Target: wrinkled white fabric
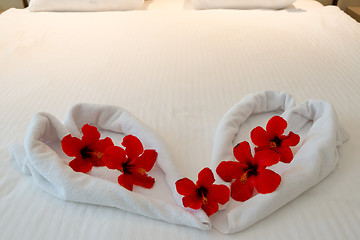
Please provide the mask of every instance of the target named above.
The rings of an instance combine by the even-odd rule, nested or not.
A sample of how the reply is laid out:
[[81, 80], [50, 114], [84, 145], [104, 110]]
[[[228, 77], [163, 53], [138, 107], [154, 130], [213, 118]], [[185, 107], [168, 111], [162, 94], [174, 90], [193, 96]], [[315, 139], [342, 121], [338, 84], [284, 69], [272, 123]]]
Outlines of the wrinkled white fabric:
[[[347, 138], [346, 132], [339, 126], [335, 112], [330, 104], [322, 101], [310, 100], [296, 106], [292, 96], [284, 92], [266, 91], [255, 94], [250, 94], [228, 111], [221, 120], [216, 131], [211, 165], [215, 174], [217, 165], [222, 161], [234, 160], [233, 148], [238, 142], [247, 141], [251, 144], [250, 131], [257, 126], [264, 126], [272, 116], [279, 115], [289, 122], [285, 133], [292, 131], [300, 135], [300, 143], [293, 148], [294, 158], [290, 164], [278, 163], [270, 168], [282, 176], [281, 184], [275, 192], [268, 194], [258, 194], [245, 202], [237, 202], [231, 199], [227, 205], [221, 207], [220, 211], [211, 217], [211, 222], [203, 211], [192, 211], [181, 206], [181, 197], [176, 191], [174, 183], [184, 175], [180, 174], [167, 147], [156, 134], [128, 112], [121, 108], [112, 106], [85, 104], [78, 104], [71, 108], [63, 124], [49, 113], [36, 114], [29, 126], [24, 145], [15, 144], [10, 147], [11, 158], [16, 161], [24, 173], [32, 175], [36, 184], [45, 191], [61, 199], [77, 202], [113, 207], [172, 223], [185, 225], [205, 230], [210, 229], [212, 225], [222, 233], [231, 233], [241, 231], [270, 214], [325, 178], [335, 167], [339, 158], [338, 149]], [[137, 136], [144, 145], [145, 149], [154, 149], [159, 153], [155, 166], [148, 174], [156, 179], [153, 189], [144, 189], [137, 187], [131, 192], [123, 188], [117, 183], [118, 171], [109, 170], [105, 167], [95, 167], [87, 174], [74, 172], [67, 164], [72, 160], [63, 153], [60, 142], [62, 138], [70, 133], [74, 137], [81, 137], [81, 129], [84, 124], [89, 124], [97, 127], [103, 137], [111, 137], [116, 145], [120, 145], [122, 138], [129, 134]], [[218, 183], [225, 183], [217, 177]]]
[[[18, 163], [25, 174], [31, 174], [35, 184], [45, 191], [63, 200], [114, 207], [134, 213], [176, 224], [185, 225], [205, 230], [210, 229], [209, 219], [203, 211], [188, 211], [181, 206], [180, 197], [175, 190], [175, 181], [182, 176], [175, 166], [171, 155], [163, 141], [151, 130], [128, 112], [120, 108], [112, 106], [85, 104], [77, 104], [69, 111], [64, 124], [48, 113], [39, 113], [34, 116], [28, 128], [24, 144], [15, 144], [10, 147], [10, 158]], [[73, 137], [81, 137], [80, 129], [86, 123], [97, 127], [103, 137], [110, 136], [116, 145], [120, 146], [122, 138], [126, 135], [131, 134], [138, 137], [142, 142], [145, 149], [155, 149], [158, 153], [157, 160], [149, 175], [155, 178], [155, 184], [153, 188], [147, 189], [135, 186], [132, 192], [118, 185], [117, 178], [120, 174], [117, 170], [110, 170], [105, 167], [95, 167], [87, 174], [76, 172], [71, 169], [67, 163], [73, 159], [64, 154], [61, 148], [61, 139], [70, 133]]]
[[221, 161], [236, 161], [233, 155], [233, 147], [243, 141], [248, 141], [253, 150], [255, 146], [250, 140], [250, 131], [257, 126], [265, 127], [269, 119], [276, 115], [282, 116], [288, 123], [285, 134], [291, 131], [300, 135], [300, 143], [292, 148], [294, 157], [291, 163], [287, 164], [280, 162], [270, 168], [281, 175], [282, 180], [277, 190], [269, 194], [258, 194], [244, 202], [238, 202], [231, 199], [226, 209], [211, 218], [213, 226], [223, 233], [231, 233], [241, 231], [272, 213], [298, 196], [305, 191], [318, 183], [334, 170], [339, 158], [338, 148], [347, 140], [347, 135], [340, 125], [333, 107], [327, 102], [315, 100], [308, 100], [296, 106], [292, 97], [286, 93], [269, 91], [249, 95], [227, 112], [221, 120], [216, 131], [212, 163], [214, 171]]

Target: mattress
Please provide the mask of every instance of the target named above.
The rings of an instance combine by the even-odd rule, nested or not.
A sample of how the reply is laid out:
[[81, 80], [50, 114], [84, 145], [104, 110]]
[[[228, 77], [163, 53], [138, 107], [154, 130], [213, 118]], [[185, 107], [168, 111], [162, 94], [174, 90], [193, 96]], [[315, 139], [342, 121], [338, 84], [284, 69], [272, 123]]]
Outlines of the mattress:
[[[360, 237], [360, 221], [359, 162], [360, 110], [357, 104], [360, 100], [360, 25], [335, 6], [323, 6], [316, 1], [299, 0], [284, 10], [193, 10], [190, 1], [170, 0], [146, 1], [142, 10], [119, 12], [46, 12], [34, 13], [27, 10], [11, 9], [0, 15], [0, 78], [2, 89], [0, 96], [1, 143], [0, 148], [0, 239], [212, 239], [226, 238], [231, 239], [356, 239]], [[14, 142], [22, 142], [33, 115], [38, 112], [49, 112], [62, 121], [73, 104], [82, 103], [114, 105], [127, 109], [163, 138], [173, 155], [177, 166], [189, 179], [196, 179], [199, 171], [206, 166], [210, 166], [216, 129], [221, 118], [228, 110], [248, 94], [266, 90], [272, 90], [290, 93], [299, 103], [308, 99], [321, 99], [331, 104], [337, 112], [339, 122], [349, 135], [349, 140], [341, 147], [339, 164], [327, 178], [275, 212], [241, 232], [225, 235], [213, 228], [207, 231], [157, 220], [114, 208], [66, 201], [56, 198], [37, 187], [31, 177], [23, 174], [15, 162], [9, 160], [9, 146]]]

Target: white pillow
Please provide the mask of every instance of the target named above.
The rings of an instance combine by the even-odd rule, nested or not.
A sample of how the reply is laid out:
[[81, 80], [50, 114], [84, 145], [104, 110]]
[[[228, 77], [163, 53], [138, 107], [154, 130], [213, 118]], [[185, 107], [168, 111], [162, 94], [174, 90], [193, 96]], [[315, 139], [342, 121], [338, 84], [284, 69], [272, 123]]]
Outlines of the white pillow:
[[139, 9], [143, 4], [145, 0], [31, 0], [29, 4], [29, 10], [32, 11], [111, 11], [126, 10], [130, 10]]
[[199, 9], [281, 9], [286, 7], [290, 5], [296, 1], [294, 0], [192, 0], [192, 5], [193, 3], [194, 8]]

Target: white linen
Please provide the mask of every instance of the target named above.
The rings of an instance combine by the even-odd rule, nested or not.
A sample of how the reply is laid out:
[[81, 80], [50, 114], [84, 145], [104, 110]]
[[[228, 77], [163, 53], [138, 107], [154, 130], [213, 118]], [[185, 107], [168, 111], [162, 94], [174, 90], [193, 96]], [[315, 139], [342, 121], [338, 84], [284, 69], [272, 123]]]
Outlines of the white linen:
[[38, 189], [30, 177], [25, 177], [9, 160], [8, 150], [11, 143], [22, 141], [31, 118], [37, 112], [49, 112], [63, 120], [68, 109], [76, 103], [84, 102], [120, 106], [131, 112], [163, 138], [172, 153], [179, 172], [194, 181], [200, 169], [210, 165], [216, 128], [221, 117], [247, 94], [265, 90], [275, 90], [291, 93], [298, 103], [311, 99], [320, 99], [332, 104], [338, 114], [340, 123], [349, 133], [350, 140], [341, 147], [339, 165], [329, 177], [264, 219], [239, 233], [225, 236], [228, 239], [252, 239], [256, 238], [279, 239], [337, 239], [341, 238], [356, 239], [360, 234], [359, 202], [360, 168], [357, 158], [360, 154], [359, 129], [360, 110], [358, 106], [360, 87], [360, 41], [360, 25], [335, 6], [322, 7], [310, 1], [296, 1], [293, 8], [279, 11], [248, 10], [187, 10], [188, 2], [176, 0], [148, 1], [143, 11], [79, 13], [39, 13], [13, 9], [0, 14], [0, 79], [2, 86], [0, 101], [1, 142], [0, 147], [0, 239], [142, 239], [146, 236], [151, 239], [218, 239], [224, 236], [215, 230], [205, 231], [166, 223], [112, 208], [62, 201]]
[[[10, 155], [12, 160], [17, 162], [25, 174], [31, 174], [36, 185], [54, 196], [64, 200], [119, 208], [123, 210], [172, 223], [189, 226], [206, 230], [210, 229], [209, 219], [203, 211], [191, 213], [186, 211], [179, 203], [181, 202], [175, 188], [175, 183], [181, 176], [172, 160], [171, 154], [166, 146], [156, 134], [128, 112], [120, 108], [113, 106], [82, 104], [78, 104], [71, 109], [66, 119], [65, 126], [50, 113], [39, 113], [34, 116], [29, 126], [25, 139], [24, 146], [17, 144], [10, 146]], [[155, 186], [149, 190], [135, 187], [132, 192], [118, 185], [117, 178], [120, 172], [102, 167], [93, 168], [88, 174], [78, 173], [72, 170], [68, 165], [71, 159], [65, 155], [61, 148], [61, 140], [70, 133], [73, 137], [81, 138], [80, 128], [86, 123], [97, 127], [104, 137], [109, 137], [115, 142], [121, 141], [124, 136], [130, 134], [138, 137], [146, 149], [155, 149], [158, 154], [156, 164], [149, 173], [151, 177], [155, 178]]]
[[29, 10], [34, 12], [43, 11], [111, 11], [128, 10], [132, 10], [139, 9], [143, 4], [145, 0], [31, 0], [29, 4]]
[[242, 141], [248, 141], [253, 148], [255, 147], [250, 140], [250, 131], [260, 125], [264, 126], [272, 116], [281, 116], [287, 121], [288, 125], [285, 131], [285, 135], [291, 131], [300, 135], [300, 143], [292, 149], [295, 158], [289, 164], [279, 163], [270, 168], [281, 176], [281, 182], [277, 190], [269, 194], [258, 194], [243, 203], [231, 200], [225, 210], [212, 218], [212, 222], [216, 228], [225, 233], [231, 233], [241, 231], [275, 211], [318, 183], [334, 170], [339, 160], [339, 148], [347, 138], [347, 134], [338, 123], [336, 114], [331, 105], [323, 101], [308, 100], [294, 107], [294, 99], [289, 95], [285, 93], [269, 91], [248, 95], [225, 114], [216, 130], [212, 165], [214, 170], [223, 161], [235, 161], [232, 148]]
[[281, 9], [291, 5], [291, 4], [295, 2], [295, 0], [192, 0], [193, 5], [197, 9]]

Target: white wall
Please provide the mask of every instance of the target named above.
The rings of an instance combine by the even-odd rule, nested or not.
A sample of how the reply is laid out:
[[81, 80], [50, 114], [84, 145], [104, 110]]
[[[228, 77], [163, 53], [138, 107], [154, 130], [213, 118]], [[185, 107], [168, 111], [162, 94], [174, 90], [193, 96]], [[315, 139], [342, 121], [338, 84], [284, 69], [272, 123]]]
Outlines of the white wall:
[[344, 10], [345, 9], [347, 8], [345, 7], [351, 6], [355, 6], [360, 7], [360, 0], [339, 0], [338, 5], [340, 8]]
[[9, 8], [23, 8], [23, 5], [22, 0], [0, 0], [0, 10], [5, 10]]

